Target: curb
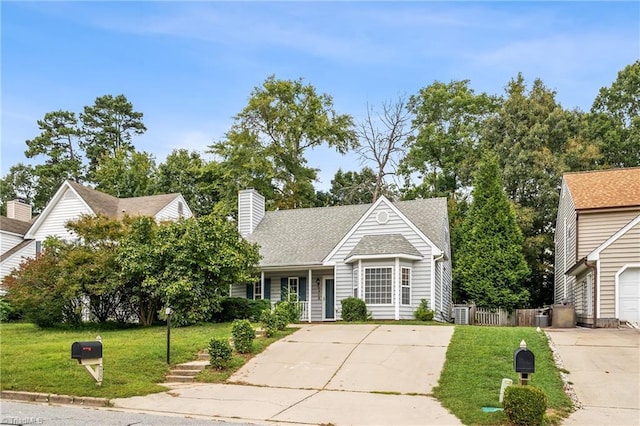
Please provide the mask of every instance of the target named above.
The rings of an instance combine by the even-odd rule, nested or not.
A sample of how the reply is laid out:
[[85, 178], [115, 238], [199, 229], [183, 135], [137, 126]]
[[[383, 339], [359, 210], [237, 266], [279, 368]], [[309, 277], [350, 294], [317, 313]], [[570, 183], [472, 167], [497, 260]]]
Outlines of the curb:
[[106, 398], [86, 397], [82, 397], [32, 392], [16, 391], [4, 390], [0, 392], [0, 399], [32, 402], [49, 403], [73, 405], [79, 405], [97, 407], [107, 407], [111, 405], [110, 400]]

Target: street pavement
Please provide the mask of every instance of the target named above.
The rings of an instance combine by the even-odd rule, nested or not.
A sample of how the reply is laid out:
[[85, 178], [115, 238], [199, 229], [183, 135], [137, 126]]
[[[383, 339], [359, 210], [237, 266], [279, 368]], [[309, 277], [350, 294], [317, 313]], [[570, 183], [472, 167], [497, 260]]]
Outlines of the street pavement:
[[460, 425], [460, 421], [446, 410], [430, 394], [437, 382], [444, 363], [447, 347], [455, 328], [442, 326], [360, 325], [306, 325], [293, 334], [275, 343], [250, 361], [224, 384], [199, 384], [177, 385], [171, 391], [146, 396], [112, 400], [114, 408], [148, 412], [186, 414], [259, 423], [279, 423], [355, 425]]
[[583, 407], [573, 413], [563, 424], [568, 425], [600, 425], [635, 426], [640, 425], [640, 331], [631, 328], [609, 329], [588, 329], [584, 328], [562, 329], [550, 328], [546, 330], [554, 343], [566, 370], [575, 392]]

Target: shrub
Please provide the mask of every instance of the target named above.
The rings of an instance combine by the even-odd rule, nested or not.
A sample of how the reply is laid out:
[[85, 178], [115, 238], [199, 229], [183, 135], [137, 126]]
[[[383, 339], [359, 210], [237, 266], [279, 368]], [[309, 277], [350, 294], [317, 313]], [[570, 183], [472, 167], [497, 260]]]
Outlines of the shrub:
[[242, 353], [250, 353], [252, 350], [252, 345], [255, 338], [255, 332], [251, 325], [250, 321], [246, 319], [240, 320], [235, 320], [232, 325], [232, 334], [235, 348], [237, 352]]
[[261, 312], [260, 321], [264, 330], [265, 337], [272, 337], [276, 332], [279, 329], [278, 324], [278, 319], [275, 312], [270, 309], [266, 309]]
[[221, 305], [222, 310], [219, 314], [218, 318], [220, 322], [230, 322], [239, 319], [246, 319], [250, 317], [249, 299], [238, 297], [229, 297], [222, 300]]
[[227, 366], [228, 363], [232, 356], [232, 349], [228, 339], [222, 338], [215, 338], [210, 341], [209, 345], [208, 350], [210, 357], [210, 363], [213, 367], [218, 369], [222, 369]]
[[415, 318], [420, 321], [429, 321], [433, 320], [434, 315], [434, 311], [429, 308], [429, 304], [426, 299], [422, 299], [420, 304], [414, 314]]
[[283, 330], [288, 324], [298, 322], [300, 315], [300, 310], [297, 303], [294, 301], [281, 301], [276, 303], [275, 310], [276, 316], [278, 317], [279, 325], [278, 329]]
[[0, 297], [0, 322], [6, 322], [10, 320], [14, 311], [8, 301], [6, 301], [4, 297]]
[[255, 300], [249, 300], [249, 307], [248, 311], [249, 315], [247, 319], [251, 320], [252, 322], [256, 322], [260, 321], [261, 316], [262, 312], [266, 309], [271, 309], [271, 304], [270, 300], [266, 299], [257, 299]]
[[368, 319], [367, 310], [365, 302], [361, 299], [352, 297], [345, 298], [341, 301], [342, 311], [342, 319], [349, 322], [354, 321], [365, 321]]
[[511, 424], [518, 425], [542, 425], [544, 416], [547, 406], [547, 400], [546, 396], [542, 390], [538, 388], [530, 386], [510, 386], [506, 388], [504, 398], [504, 411]]

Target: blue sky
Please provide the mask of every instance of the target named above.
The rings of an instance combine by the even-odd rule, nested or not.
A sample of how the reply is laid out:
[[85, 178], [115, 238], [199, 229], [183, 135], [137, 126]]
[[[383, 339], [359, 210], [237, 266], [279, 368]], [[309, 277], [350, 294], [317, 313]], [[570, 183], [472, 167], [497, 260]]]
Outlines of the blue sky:
[[[246, 104], [251, 90], [271, 74], [283, 79], [301, 78], [333, 97], [336, 110], [361, 120], [368, 104], [378, 106], [403, 94], [408, 96], [437, 80], [469, 79], [476, 92], [501, 94], [506, 83], [521, 71], [529, 84], [537, 77], [556, 92], [563, 107], [588, 110], [600, 87], [610, 85], [623, 67], [640, 58], [640, 2], [206, 2], [17, 2], [1, 1], [1, 175], [17, 162], [35, 163], [24, 157], [25, 141], [39, 135], [36, 122], [47, 112], [62, 109], [79, 113], [98, 96], [124, 94], [143, 115], [148, 131], [133, 141], [137, 149], [153, 153], [159, 163], [176, 147], [201, 151], [226, 133], [234, 117]], [[321, 169], [318, 187], [326, 189], [338, 167], [356, 171], [362, 167], [356, 155], [342, 156], [325, 148], [306, 153], [310, 164]]]

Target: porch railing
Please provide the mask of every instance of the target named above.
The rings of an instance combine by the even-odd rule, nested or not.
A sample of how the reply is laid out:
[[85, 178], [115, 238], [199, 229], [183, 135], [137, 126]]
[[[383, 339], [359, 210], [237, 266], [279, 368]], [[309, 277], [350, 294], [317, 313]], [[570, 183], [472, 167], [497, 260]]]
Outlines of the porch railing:
[[309, 316], [309, 310], [308, 312], [309, 306], [309, 302], [307, 301], [299, 301], [295, 303], [297, 303], [298, 309], [300, 313], [299, 320], [302, 321], [308, 321]]

